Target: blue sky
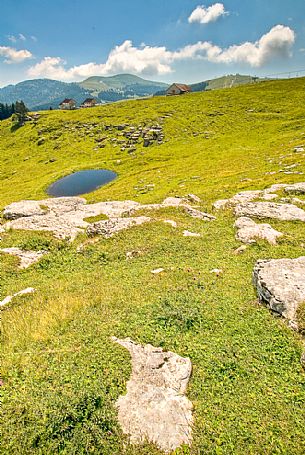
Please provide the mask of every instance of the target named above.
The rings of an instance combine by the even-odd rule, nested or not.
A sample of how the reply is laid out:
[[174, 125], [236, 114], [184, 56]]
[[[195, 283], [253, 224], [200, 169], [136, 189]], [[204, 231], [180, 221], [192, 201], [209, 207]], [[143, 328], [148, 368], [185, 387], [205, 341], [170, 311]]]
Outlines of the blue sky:
[[1, 0], [0, 31], [0, 86], [31, 78], [44, 77], [67, 81], [77, 81], [93, 75], [110, 75], [122, 72], [130, 72], [151, 79], [165, 81], [195, 82], [226, 74], [239, 72], [244, 74], [265, 75], [286, 71], [305, 69], [305, 0], [225, 0], [221, 1], [183, 0], [91, 0], [86, 2], [82, 0]]

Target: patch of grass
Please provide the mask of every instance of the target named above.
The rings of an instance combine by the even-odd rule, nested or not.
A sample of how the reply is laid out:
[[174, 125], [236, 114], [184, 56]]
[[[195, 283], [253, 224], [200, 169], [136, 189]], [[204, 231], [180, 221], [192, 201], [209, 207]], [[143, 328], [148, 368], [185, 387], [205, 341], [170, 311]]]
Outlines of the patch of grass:
[[106, 215], [102, 214], [99, 215], [85, 218], [84, 217], [84, 221], [85, 221], [89, 223], [94, 223], [100, 221], [109, 219]]

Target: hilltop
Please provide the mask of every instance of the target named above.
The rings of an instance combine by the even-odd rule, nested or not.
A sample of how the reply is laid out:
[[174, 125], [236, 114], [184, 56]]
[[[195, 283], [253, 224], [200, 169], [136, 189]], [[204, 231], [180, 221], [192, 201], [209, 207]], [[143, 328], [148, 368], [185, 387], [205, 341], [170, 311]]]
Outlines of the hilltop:
[[[79, 106], [87, 97], [94, 97], [101, 103], [105, 103], [142, 97], [148, 97], [155, 94], [160, 95], [164, 94], [169, 84], [147, 80], [131, 74], [120, 74], [113, 76], [106, 77], [98, 76], [93, 76], [79, 83], [68, 83], [47, 79], [38, 79], [30, 80], [0, 88], [0, 103], [12, 103], [18, 100], [23, 100], [28, 107], [33, 110], [39, 110], [52, 108], [57, 109], [60, 102], [65, 98], [73, 98]], [[230, 75], [190, 85], [193, 92], [230, 87], [241, 85], [257, 81], [258, 79], [251, 76], [233, 75]]]
[[[258, 301], [257, 289], [252, 280], [254, 268], [261, 274], [264, 264], [258, 260], [301, 258], [305, 256], [304, 185], [294, 185], [305, 181], [305, 78], [271, 81], [174, 97], [153, 97], [74, 111], [44, 111], [20, 128], [12, 128], [11, 120], [0, 121], [0, 208], [24, 200], [29, 202], [8, 207], [0, 228], [10, 221], [12, 229], [1, 232], [0, 248], [15, 248], [43, 254], [29, 268], [19, 269], [17, 258], [4, 252], [0, 254], [1, 300], [14, 295], [12, 301], [1, 308], [3, 350], [2, 453], [62, 454], [145, 455], [162, 455], [155, 444], [131, 445], [123, 432], [124, 426], [118, 418], [117, 399], [126, 404], [126, 388], [132, 372], [131, 358], [142, 358], [144, 366], [135, 373], [129, 386], [136, 394], [138, 375], [145, 375], [147, 366], [141, 346], [149, 344], [165, 352], [146, 346], [145, 355], [158, 354], [152, 370], [155, 380], [170, 359], [172, 369], [180, 362], [181, 374], [173, 385], [175, 402], [184, 401], [188, 422], [192, 421], [192, 441], [173, 452], [178, 455], [217, 454], [283, 454], [300, 455], [304, 453], [305, 375], [300, 359], [303, 349], [302, 333], [290, 329], [287, 320], [274, 315]], [[46, 189], [58, 178], [82, 169], [110, 169], [119, 175], [114, 181], [83, 197], [85, 201], [48, 199]], [[236, 213], [259, 207], [248, 203], [273, 202], [273, 197], [287, 215], [294, 202], [294, 220], [254, 217], [254, 226], [269, 222], [277, 244], [259, 238], [244, 244], [237, 235]], [[73, 243], [58, 234], [58, 226], [76, 232]], [[54, 230], [50, 232], [27, 230], [28, 225], [46, 227], [51, 220]], [[299, 327], [304, 334], [304, 305], [300, 304]], [[236, 194], [244, 191], [241, 204], [237, 205]], [[188, 384], [185, 398], [180, 381]], [[146, 134], [152, 139], [145, 143]]]
[[95, 97], [101, 102], [108, 102], [151, 95], [162, 88], [166, 88], [168, 84], [146, 80], [130, 74], [122, 74], [110, 77], [101, 77], [97, 76], [91, 77], [79, 83], [68, 83], [47, 79], [37, 79], [25, 81], [14, 85], [10, 85], [0, 89], [0, 102], [7, 103], [11, 103], [17, 100], [22, 99], [28, 107], [34, 110], [47, 109], [50, 107], [57, 109], [60, 102], [65, 98], [73, 98], [79, 105], [86, 97]]

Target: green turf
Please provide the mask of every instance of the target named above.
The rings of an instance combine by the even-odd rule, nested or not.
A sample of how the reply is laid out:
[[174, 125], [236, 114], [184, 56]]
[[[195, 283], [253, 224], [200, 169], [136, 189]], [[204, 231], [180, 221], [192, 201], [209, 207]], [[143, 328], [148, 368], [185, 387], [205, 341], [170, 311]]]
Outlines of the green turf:
[[[30, 286], [37, 288], [36, 293], [18, 298], [1, 312], [3, 385], [1, 430], [3, 454], [68, 454], [139, 455], [160, 453], [153, 445], [131, 446], [121, 432], [116, 415], [115, 400], [125, 392], [131, 368], [128, 352], [110, 340], [110, 336], [129, 337], [138, 342], [150, 343], [189, 357], [194, 367], [187, 394], [194, 405], [194, 426], [192, 447], [177, 449], [176, 454], [304, 454], [305, 376], [300, 363], [302, 347], [300, 336], [287, 327], [286, 323], [258, 304], [252, 284], [252, 270], [257, 259], [305, 256], [305, 223], [270, 222], [285, 235], [274, 248], [263, 241], [251, 246], [240, 256], [233, 253], [240, 243], [235, 240], [234, 219], [230, 211], [216, 213], [217, 221], [207, 222], [192, 218], [180, 210], [169, 208], [150, 213], [154, 221], [89, 245], [79, 252], [76, 247], [87, 239], [83, 234], [72, 244], [57, 240], [45, 233], [11, 232], [1, 235], [1, 247], [17, 246], [29, 249], [43, 249], [49, 252], [39, 263], [23, 271], [18, 270], [16, 257], [0, 254], [0, 298]], [[91, 168], [107, 168], [118, 172], [118, 179], [85, 197], [89, 201], [133, 199], [143, 203], [160, 202], [164, 197], [194, 193], [202, 198], [201, 209], [212, 213], [212, 203], [217, 199], [231, 196], [242, 190], [266, 188], [274, 183], [305, 181], [304, 175], [278, 172], [298, 163], [291, 171], [305, 172], [305, 153], [293, 153], [294, 147], [305, 143], [305, 79], [294, 79], [176, 97], [131, 101], [74, 112], [43, 112], [36, 125], [30, 123], [12, 133], [10, 120], [0, 123], [0, 206], [23, 199], [46, 199], [45, 190], [55, 179], [76, 170]], [[96, 151], [94, 137], [118, 135], [115, 131], [104, 131], [104, 124], [152, 124], [166, 114], [163, 125], [166, 143], [144, 148], [140, 142], [134, 155], [108, 144]], [[201, 238], [182, 237], [183, 229], [201, 233]], [[176, 220], [177, 229], [163, 223], [163, 219]], [[210, 272], [214, 267], [224, 270], [218, 278]], [[155, 276], [150, 271], [160, 266], [166, 270]], [[127, 259], [126, 252], [139, 251], [135, 258]], [[45, 139], [42, 145], [36, 144], [41, 136]]]

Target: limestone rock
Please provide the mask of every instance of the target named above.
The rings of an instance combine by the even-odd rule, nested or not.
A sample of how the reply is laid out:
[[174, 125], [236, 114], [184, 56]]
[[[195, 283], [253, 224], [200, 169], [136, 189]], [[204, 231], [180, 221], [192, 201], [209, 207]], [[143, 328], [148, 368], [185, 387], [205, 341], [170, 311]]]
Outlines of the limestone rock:
[[285, 187], [285, 192], [289, 193], [298, 194], [305, 194], [305, 182], [300, 182], [302, 183], [298, 183], [291, 185], [289, 185]]
[[196, 233], [186, 230], [183, 231], [183, 236], [186, 237], [200, 237], [200, 234], [198, 233]]
[[234, 225], [238, 230], [236, 235], [236, 239], [244, 243], [255, 243], [255, 239], [259, 238], [266, 240], [271, 244], [275, 245], [278, 237], [284, 235], [280, 232], [275, 230], [268, 224], [258, 224], [254, 222], [254, 221], [247, 217], [241, 217], [236, 220]]
[[115, 342], [126, 348], [130, 353], [132, 361], [132, 372], [131, 377], [127, 384], [127, 394], [119, 397], [117, 404], [119, 421], [124, 433], [129, 435], [132, 443], [141, 443], [147, 440], [154, 443], [163, 451], [170, 452], [182, 445], [191, 443], [192, 404], [185, 395], [192, 368], [190, 359], [181, 357], [173, 352], [166, 352], [149, 344], [143, 346], [135, 343], [128, 338], [122, 339], [112, 338]]
[[201, 199], [197, 196], [193, 194], [188, 194], [187, 196], [188, 200], [192, 202], [199, 203], [201, 202]]
[[27, 268], [34, 263], [38, 262], [41, 258], [46, 252], [42, 251], [38, 251], [22, 250], [18, 248], [13, 247], [11, 248], [4, 248], [0, 249], [1, 252], [9, 254], [18, 257], [20, 260], [20, 264], [18, 268], [23, 269]]
[[[199, 218], [205, 220], [212, 220], [216, 217], [199, 211], [193, 208], [182, 198], [167, 197], [161, 204], [152, 204], [142, 205], [137, 202], [131, 201], [109, 201], [92, 204], [86, 204], [85, 198], [75, 197], [61, 197], [59, 198], [52, 198], [39, 201], [23, 201], [11, 204], [4, 209], [4, 214], [6, 218], [10, 220], [2, 227], [5, 229], [14, 229], [44, 231], [51, 231], [57, 238], [62, 239], [68, 238], [73, 241], [79, 233], [83, 233], [88, 227], [88, 233], [92, 235], [99, 232], [106, 237], [116, 232], [129, 227], [135, 224], [141, 224], [149, 220], [147, 217], [127, 218], [139, 210], [157, 210], [161, 208], [174, 207], [182, 207], [190, 216]], [[98, 216], [102, 214], [106, 215], [109, 220], [89, 225], [85, 218]]]
[[235, 215], [239, 217], [244, 216], [248, 217], [267, 218], [271, 218], [280, 220], [285, 221], [301, 221], [305, 222], [305, 211], [299, 208], [292, 204], [280, 204], [268, 202], [251, 202], [247, 203], [239, 204], [235, 207]]
[[101, 221], [94, 223], [87, 228], [87, 235], [103, 235], [106, 239], [112, 236], [116, 233], [122, 230], [129, 228], [133, 226], [140, 225], [150, 221], [150, 217], [140, 216], [142, 217], [128, 218], [113, 218], [109, 220]]
[[174, 228], [178, 227], [177, 226], [177, 223], [173, 220], [163, 220], [164, 223], [169, 224]]
[[22, 217], [29, 217], [35, 215], [43, 215], [45, 212], [41, 207], [42, 202], [29, 200], [24, 200], [26, 201], [15, 202], [9, 205], [4, 209], [3, 214], [3, 218], [13, 220]]
[[9, 304], [13, 299], [15, 297], [28, 294], [30, 293], [34, 293], [35, 291], [35, 289], [31, 287], [29, 287], [16, 293], [12, 295], [7, 296], [4, 300], [0, 301], [0, 307]]
[[164, 268], [158, 268], [150, 271], [152, 272], [150, 273], [154, 274], [158, 274], [163, 272], [164, 270]]
[[216, 219], [215, 216], [209, 214], [205, 212], [202, 212], [187, 205], [185, 205], [184, 208], [187, 214], [194, 218], [198, 218], [205, 221], [211, 221]]
[[253, 283], [257, 290], [259, 300], [264, 303], [272, 310], [278, 313], [289, 320], [295, 321], [297, 308], [300, 303], [305, 301], [305, 256], [294, 259], [286, 259], [260, 260], [256, 263], [253, 274]]

